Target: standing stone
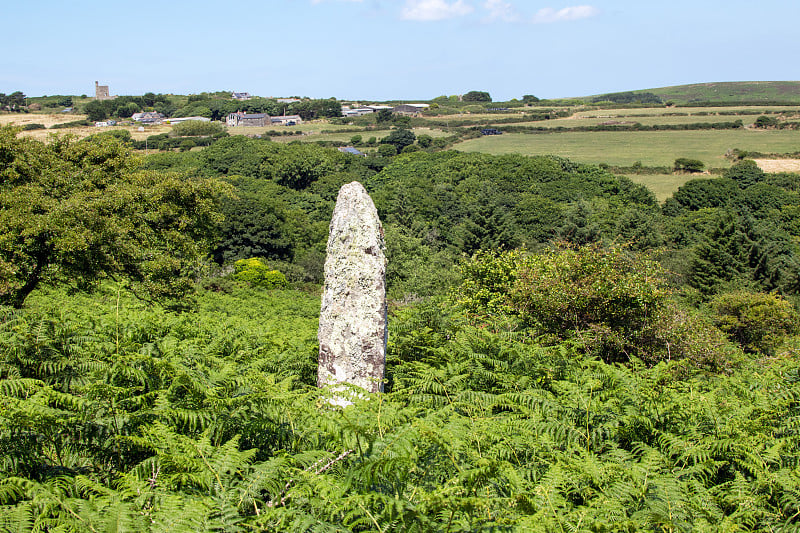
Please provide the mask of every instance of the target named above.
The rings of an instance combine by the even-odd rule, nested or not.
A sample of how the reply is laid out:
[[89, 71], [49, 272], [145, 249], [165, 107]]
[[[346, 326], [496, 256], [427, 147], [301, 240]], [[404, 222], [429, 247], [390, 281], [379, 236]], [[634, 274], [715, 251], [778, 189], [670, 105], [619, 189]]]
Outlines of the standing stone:
[[369, 392], [383, 391], [387, 334], [385, 283], [386, 262], [383, 229], [373, 202], [362, 185], [353, 181], [340, 189], [331, 222], [325, 265], [325, 286], [322, 300], [318, 336], [320, 346], [317, 383], [319, 387], [346, 383], [360, 387]]

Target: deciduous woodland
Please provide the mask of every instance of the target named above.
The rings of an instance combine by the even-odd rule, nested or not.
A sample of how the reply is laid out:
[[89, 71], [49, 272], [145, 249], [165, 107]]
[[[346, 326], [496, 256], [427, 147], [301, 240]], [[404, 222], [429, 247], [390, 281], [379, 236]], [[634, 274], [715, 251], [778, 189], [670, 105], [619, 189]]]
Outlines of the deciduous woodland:
[[[403, 153], [360, 157], [317, 145], [223, 136], [203, 149], [138, 155], [129, 140], [110, 134], [33, 140], [6, 126], [0, 139], [0, 531], [378, 531], [532, 531], [551, 532], [796, 531], [800, 529], [800, 344], [796, 306], [800, 292], [800, 174], [766, 174], [746, 157], [717, 176], [690, 178], [662, 205], [648, 189], [601, 167], [554, 157], [432, 151], [431, 143]], [[349, 408], [335, 408], [316, 384], [317, 322], [328, 225], [339, 187], [354, 180], [366, 186], [383, 221], [388, 255], [389, 334], [385, 393], [354, 398]]]

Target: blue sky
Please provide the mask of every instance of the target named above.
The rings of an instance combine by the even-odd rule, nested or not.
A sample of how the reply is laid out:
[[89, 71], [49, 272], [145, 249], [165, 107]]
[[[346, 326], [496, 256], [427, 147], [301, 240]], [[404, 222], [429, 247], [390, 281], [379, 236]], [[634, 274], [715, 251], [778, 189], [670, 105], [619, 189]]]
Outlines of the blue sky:
[[604, 0], [240, 0], [236, 2], [158, 1], [35, 0], [9, 3], [1, 9], [4, 22], [0, 40], [0, 93], [21, 90], [30, 96], [93, 93], [95, 79], [110, 86], [112, 94], [174, 93], [183, 94], [217, 90], [245, 91], [262, 96], [303, 96], [369, 100], [426, 99], [478, 90], [488, 91], [497, 102], [532, 94], [546, 99], [713, 81], [800, 80], [799, 4], [797, 0], [726, 1], [678, 0], [667, 2]]

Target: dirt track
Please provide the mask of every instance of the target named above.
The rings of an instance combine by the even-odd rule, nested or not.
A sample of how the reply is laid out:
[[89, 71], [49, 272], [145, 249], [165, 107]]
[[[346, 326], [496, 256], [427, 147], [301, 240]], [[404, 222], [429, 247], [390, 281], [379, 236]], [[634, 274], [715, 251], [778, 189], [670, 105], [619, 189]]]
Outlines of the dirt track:
[[768, 173], [791, 172], [800, 172], [800, 159], [755, 159], [755, 161], [762, 170]]

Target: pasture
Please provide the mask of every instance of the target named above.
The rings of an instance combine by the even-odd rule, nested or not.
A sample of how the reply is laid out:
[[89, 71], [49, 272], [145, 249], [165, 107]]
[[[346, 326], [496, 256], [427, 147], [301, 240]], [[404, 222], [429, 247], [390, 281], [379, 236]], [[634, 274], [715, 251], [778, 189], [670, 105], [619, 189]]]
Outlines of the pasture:
[[710, 177], [702, 175], [683, 173], [676, 173], [672, 174], [627, 174], [625, 176], [635, 183], [643, 185], [653, 192], [658, 202], [662, 203], [668, 198], [672, 196], [675, 191], [687, 181], [701, 177]]
[[455, 149], [466, 152], [481, 152], [493, 154], [557, 155], [580, 162], [596, 164], [605, 163], [617, 166], [629, 166], [638, 161], [645, 166], [672, 166], [676, 158], [683, 157], [702, 160], [708, 168], [724, 168], [731, 165], [731, 161], [725, 158], [726, 151], [733, 148], [770, 153], [794, 152], [800, 150], [800, 131], [735, 129], [731, 130], [716, 130], [625, 132], [570, 132], [546, 134], [508, 134], [471, 139], [454, 145]]

